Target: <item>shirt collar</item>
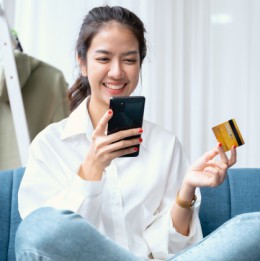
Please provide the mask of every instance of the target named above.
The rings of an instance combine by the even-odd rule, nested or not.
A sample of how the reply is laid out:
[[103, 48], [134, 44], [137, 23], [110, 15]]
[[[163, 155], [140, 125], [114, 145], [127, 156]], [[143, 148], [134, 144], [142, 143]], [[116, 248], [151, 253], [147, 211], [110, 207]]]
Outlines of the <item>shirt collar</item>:
[[68, 118], [65, 126], [64, 129], [61, 134], [61, 139], [63, 140], [70, 137], [81, 134], [85, 134], [89, 136], [88, 134], [93, 131], [93, 127], [88, 111], [87, 106], [89, 102], [90, 98], [90, 96], [88, 96], [88, 97], [84, 99], [76, 109], [70, 114]]

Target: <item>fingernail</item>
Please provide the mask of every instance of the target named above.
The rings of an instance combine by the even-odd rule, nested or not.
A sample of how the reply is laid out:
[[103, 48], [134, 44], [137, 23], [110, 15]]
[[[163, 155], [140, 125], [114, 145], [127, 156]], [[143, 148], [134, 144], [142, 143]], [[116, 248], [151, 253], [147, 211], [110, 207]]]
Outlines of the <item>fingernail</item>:
[[143, 130], [141, 128], [137, 131], [140, 133], [143, 133]]
[[231, 147], [235, 149], [235, 148], [238, 146], [234, 145]]
[[138, 148], [136, 147], [135, 146], [134, 151], [138, 151]]
[[222, 143], [220, 143], [219, 142], [218, 147], [222, 147]]
[[140, 136], [139, 138], [139, 142], [142, 142], [143, 140]]
[[110, 108], [108, 111], [109, 116], [110, 115], [112, 114], [112, 110]]

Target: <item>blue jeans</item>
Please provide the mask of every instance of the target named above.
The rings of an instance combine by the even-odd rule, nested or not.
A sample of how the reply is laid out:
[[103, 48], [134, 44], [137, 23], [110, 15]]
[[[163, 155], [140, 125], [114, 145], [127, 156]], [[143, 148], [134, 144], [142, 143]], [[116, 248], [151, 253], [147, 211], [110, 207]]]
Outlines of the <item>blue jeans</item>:
[[[50, 208], [42, 208], [35, 211], [24, 220], [19, 227], [16, 236], [16, 259], [19, 261], [85, 261], [89, 260], [102, 261], [140, 261], [141, 259], [115, 243], [100, 233], [79, 215], [70, 211], [61, 211]], [[222, 261], [241, 261], [260, 260], [260, 211], [253, 213], [240, 215], [230, 220], [196, 245], [174, 256], [171, 260], [175, 261], [179, 260], [184, 261], [196, 260], [203, 261], [215, 260]]]

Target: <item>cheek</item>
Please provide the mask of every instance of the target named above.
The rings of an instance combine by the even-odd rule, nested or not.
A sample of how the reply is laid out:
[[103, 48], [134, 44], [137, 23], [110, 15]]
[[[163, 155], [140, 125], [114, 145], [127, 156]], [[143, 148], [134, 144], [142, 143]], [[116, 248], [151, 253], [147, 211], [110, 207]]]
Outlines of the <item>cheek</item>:
[[101, 76], [102, 78], [102, 69], [101, 71], [100, 67], [96, 66], [90, 66], [92, 67], [88, 69], [87, 74], [88, 78], [90, 82], [97, 81]]
[[132, 78], [133, 80], [136, 84], [137, 85], [139, 81], [140, 70], [138, 69], [136, 69], [132, 74]]

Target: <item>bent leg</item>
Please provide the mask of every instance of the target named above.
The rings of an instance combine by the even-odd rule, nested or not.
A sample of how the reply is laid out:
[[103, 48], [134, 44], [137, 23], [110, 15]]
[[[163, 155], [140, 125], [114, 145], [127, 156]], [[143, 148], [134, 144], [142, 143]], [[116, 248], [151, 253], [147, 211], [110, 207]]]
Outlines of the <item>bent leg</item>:
[[253, 213], [241, 214], [228, 221], [215, 231], [205, 238], [199, 243], [176, 256], [170, 260], [179, 261], [188, 261], [192, 260], [209, 261], [213, 260], [220, 261], [245, 261], [243, 260], [251, 261], [260, 260], [260, 249], [259, 245], [260, 239], [260, 212], [255, 212]]
[[70, 261], [74, 260], [81, 261], [93, 260], [100, 261], [106, 260], [117, 261], [125, 260], [126, 261], [139, 261], [141, 260], [100, 233], [84, 219], [79, 215], [73, 212], [65, 210], [58, 210], [51, 208], [42, 208], [35, 211], [26, 218], [22, 222], [18, 228], [16, 236], [15, 248], [16, 252], [16, 259], [19, 261]]

